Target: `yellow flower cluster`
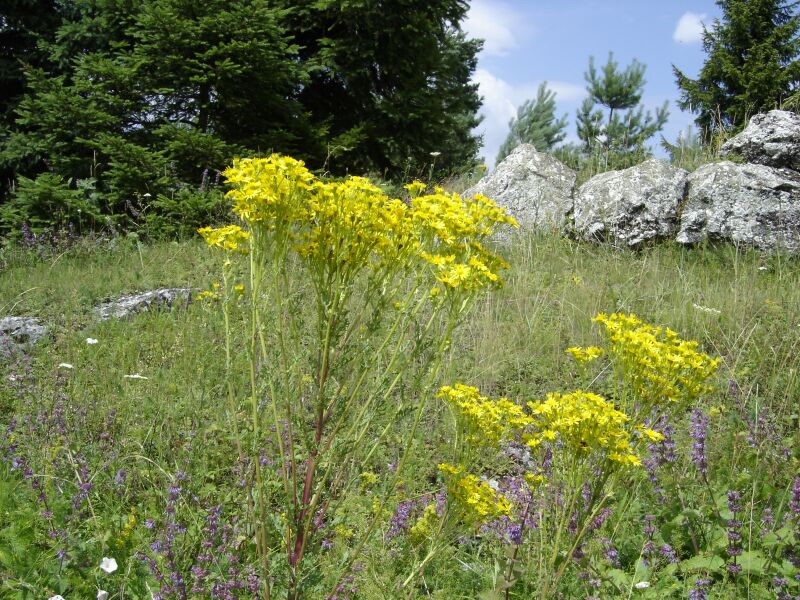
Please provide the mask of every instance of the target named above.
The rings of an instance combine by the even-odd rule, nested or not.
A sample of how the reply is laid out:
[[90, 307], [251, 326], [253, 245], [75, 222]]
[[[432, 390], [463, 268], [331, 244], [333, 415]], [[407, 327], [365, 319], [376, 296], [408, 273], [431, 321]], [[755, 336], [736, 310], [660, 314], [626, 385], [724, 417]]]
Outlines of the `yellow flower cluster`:
[[603, 350], [596, 346], [589, 346], [587, 347], [571, 347], [566, 349], [566, 353], [572, 355], [575, 360], [580, 363], [588, 363], [602, 356]]
[[317, 183], [315, 177], [305, 166], [303, 162], [289, 157], [274, 154], [266, 159], [251, 158], [235, 160], [232, 167], [225, 170], [223, 174], [233, 189], [226, 195], [233, 201], [233, 212], [249, 224], [260, 223], [271, 229], [279, 222], [305, 219], [307, 213], [306, 198]]
[[374, 257], [378, 257], [381, 265], [402, 260], [403, 254], [415, 249], [416, 243], [410, 221], [407, 216], [408, 208], [402, 201], [388, 198], [382, 191], [364, 178], [351, 177], [344, 181], [316, 185], [313, 193], [306, 198], [307, 218], [297, 225], [298, 253], [314, 264], [328, 263], [329, 268], [339, 271], [344, 269], [357, 270], [366, 265]]
[[247, 253], [248, 249], [246, 245], [250, 237], [250, 233], [235, 225], [225, 226], [226, 227], [216, 228], [206, 227], [198, 229], [198, 233], [203, 237], [209, 247], [215, 247], [223, 250], [227, 252], [236, 252]]
[[473, 290], [486, 286], [501, 284], [497, 272], [508, 267], [501, 258], [491, 253], [479, 241], [492, 235], [499, 225], [518, 226], [517, 222], [491, 200], [479, 194], [467, 200], [456, 194], [449, 194], [437, 187], [434, 194], [421, 195], [422, 190], [417, 182], [407, 186], [412, 196], [411, 205], [411, 217], [423, 245], [432, 248], [431, 252], [421, 251], [421, 256], [434, 270], [437, 279], [448, 289]]
[[[424, 194], [426, 185], [418, 181], [406, 186], [411, 197], [410, 204], [388, 196], [364, 178], [350, 177], [343, 181], [321, 182], [301, 162], [286, 156], [273, 155], [268, 158], [238, 159], [224, 174], [232, 189], [228, 193], [235, 213], [254, 230], [280, 233], [290, 240], [301, 257], [321, 273], [353, 274], [365, 266], [382, 267], [399, 267], [410, 263], [426, 265], [446, 290], [470, 291], [489, 285], [500, 285], [498, 272], [508, 266], [501, 258], [486, 249], [480, 242], [502, 225], [518, 225], [504, 210], [484, 196], [477, 195], [468, 200], [437, 187], [433, 194]], [[231, 226], [215, 230], [204, 228], [201, 232], [209, 245], [236, 251], [244, 240], [238, 227]]]
[[495, 518], [505, 515], [510, 515], [512, 506], [510, 502], [501, 494], [492, 489], [487, 482], [482, 481], [474, 475], [465, 472], [463, 467], [444, 463], [437, 466], [444, 475], [447, 483], [448, 502], [458, 510], [459, 520], [467, 526], [477, 527]]
[[632, 314], [628, 315], [617, 313], [609, 315], [601, 313], [592, 320], [604, 326], [605, 333], [609, 340], [613, 363], [620, 371], [625, 380], [648, 406], [663, 400], [675, 402], [689, 401], [711, 390], [707, 383], [716, 371], [720, 361], [698, 351], [698, 342], [682, 340], [675, 332], [668, 328], [651, 326]]
[[540, 434], [528, 436], [528, 444], [533, 447], [537, 446], [544, 440], [553, 441], [558, 440], [579, 456], [584, 456], [594, 453], [598, 453], [615, 462], [625, 465], [637, 466], [642, 462], [632, 451], [629, 433], [626, 428], [629, 417], [600, 396], [586, 391], [576, 391], [569, 394], [548, 394], [544, 402], [528, 404]]
[[530, 418], [526, 416], [522, 408], [503, 397], [496, 401], [480, 395], [478, 388], [457, 383], [453, 386], [443, 386], [436, 396], [448, 402], [455, 411], [468, 433], [467, 440], [477, 445], [497, 446], [503, 437], [509, 430], [522, 429], [531, 423]]

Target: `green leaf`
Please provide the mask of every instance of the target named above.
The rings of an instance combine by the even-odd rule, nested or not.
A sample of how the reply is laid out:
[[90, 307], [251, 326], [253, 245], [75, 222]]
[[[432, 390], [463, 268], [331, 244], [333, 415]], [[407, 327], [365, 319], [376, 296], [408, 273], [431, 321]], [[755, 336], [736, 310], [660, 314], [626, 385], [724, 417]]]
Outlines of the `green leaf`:
[[754, 574], [763, 574], [767, 560], [760, 551], [749, 551], [747, 552], [743, 552], [742, 555], [737, 558], [737, 562], [742, 568], [743, 572]]
[[712, 572], [720, 569], [725, 566], [725, 562], [721, 557], [714, 555], [710, 556], [695, 556], [680, 563], [681, 570], [685, 572], [702, 571], [707, 571]]

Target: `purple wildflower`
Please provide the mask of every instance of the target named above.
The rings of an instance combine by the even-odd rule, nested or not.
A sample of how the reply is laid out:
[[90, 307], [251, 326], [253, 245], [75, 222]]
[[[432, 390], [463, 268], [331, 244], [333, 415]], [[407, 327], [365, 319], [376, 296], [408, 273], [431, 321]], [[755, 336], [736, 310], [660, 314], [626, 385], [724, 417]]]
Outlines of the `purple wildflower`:
[[704, 478], [707, 476], [708, 468], [706, 449], [707, 432], [709, 421], [708, 417], [702, 413], [701, 409], [695, 409], [692, 414], [690, 430], [690, 434], [693, 440], [691, 456], [691, 460]]

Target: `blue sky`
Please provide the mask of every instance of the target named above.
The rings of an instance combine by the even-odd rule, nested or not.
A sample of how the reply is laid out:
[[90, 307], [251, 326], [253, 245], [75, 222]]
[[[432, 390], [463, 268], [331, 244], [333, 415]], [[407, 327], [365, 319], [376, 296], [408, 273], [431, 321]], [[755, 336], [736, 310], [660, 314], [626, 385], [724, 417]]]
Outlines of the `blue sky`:
[[[481, 112], [485, 119], [477, 131], [484, 134], [484, 146], [481, 153], [491, 167], [498, 149], [508, 131], [508, 121], [515, 113], [516, 107], [529, 98], [534, 97], [539, 83], [545, 81], [557, 93], [558, 117], [567, 112], [569, 120], [567, 141], [577, 141], [574, 114], [586, 94], [583, 74], [587, 70], [589, 57], [593, 55], [598, 65], [604, 65], [611, 50], [622, 69], [635, 58], [646, 65], [643, 104], [651, 110], [669, 100], [670, 119], [662, 134], [671, 142], [694, 120], [691, 114], [680, 111], [675, 102], [679, 94], [672, 71], [673, 64], [694, 78], [706, 59], [701, 40], [702, 22], [709, 26], [721, 14], [713, 0], [473, 0], [464, 29], [472, 36], [486, 40], [473, 81], [479, 83], [484, 102]], [[657, 155], [662, 155], [657, 136], [650, 142]]]

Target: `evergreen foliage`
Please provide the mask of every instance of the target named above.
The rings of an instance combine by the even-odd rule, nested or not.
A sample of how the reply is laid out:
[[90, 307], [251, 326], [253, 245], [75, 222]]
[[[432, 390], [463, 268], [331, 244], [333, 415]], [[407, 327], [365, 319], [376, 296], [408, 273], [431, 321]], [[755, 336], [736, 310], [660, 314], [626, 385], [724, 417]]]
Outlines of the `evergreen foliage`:
[[794, 92], [800, 90], [800, 35], [800, 15], [797, 10], [800, 2], [787, 2], [783, 0], [716, 0], [724, 16], [703, 32], [703, 43], [707, 59], [697, 79], [691, 79], [674, 65], [673, 69], [682, 94], [679, 106], [698, 115], [695, 121], [706, 138], [718, 129], [739, 128], [744, 126], [748, 118], [756, 113], [776, 108]]
[[297, 97], [316, 128], [322, 133], [313, 152], [308, 147], [301, 156], [324, 161], [327, 168], [337, 173], [374, 171], [384, 176], [394, 177], [404, 172], [424, 174], [431, 161], [430, 152], [437, 152], [436, 169], [445, 173], [474, 162], [480, 141], [471, 132], [478, 123], [476, 116], [480, 103], [476, 85], [469, 80], [476, 67], [481, 41], [467, 39], [457, 26], [467, 14], [468, 3], [463, 0], [451, 0], [390, 2], [321, 0], [281, 0], [289, 11], [287, 23], [299, 50], [300, 63], [308, 66], [309, 79]]
[[[590, 58], [588, 71], [584, 74], [589, 95], [582, 104], [577, 113], [577, 133], [582, 143], [584, 153], [589, 156], [602, 156], [610, 168], [629, 166], [632, 160], [637, 160], [647, 153], [646, 143], [653, 135], [662, 130], [668, 118], [668, 102], [656, 109], [654, 115], [640, 104], [645, 82], [645, 66], [635, 60], [623, 70], [619, 70], [618, 64], [610, 53], [607, 62], [599, 73], [594, 62], [594, 57]], [[607, 116], [602, 109], [607, 109]]]
[[555, 101], [556, 93], [547, 88], [547, 83], [543, 82], [538, 88], [536, 98], [527, 100], [517, 109], [517, 114], [509, 123], [509, 134], [500, 148], [497, 156], [496, 163], [501, 162], [515, 148], [520, 144], [525, 143], [532, 144], [539, 152], [551, 152], [566, 136], [567, 114], [560, 119], [556, 119], [555, 112], [556, 106]]
[[[461, 0], [383, 6], [373, 2], [286, 2], [270, 0], [211, 0], [199, 4], [178, 0], [66, 0], [52, 5], [52, 28], [9, 43], [0, 37], [0, 76], [6, 77], [6, 55], [18, 61], [21, 69], [7, 77], [24, 77], [25, 92], [12, 100], [3, 97], [9, 115], [0, 125], [7, 129], [0, 144], [0, 164], [11, 203], [19, 176], [35, 181], [39, 174], [51, 173], [59, 183], [74, 192], [78, 182], [91, 179], [102, 198], [101, 209], [119, 222], [139, 222], [166, 207], [175, 215], [174, 201], [157, 203], [156, 198], [180, 199], [200, 188], [203, 174], [221, 171], [234, 157], [277, 152], [302, 157], [312, 167], [336, 172], [376, 172], [389, 177], [430, 171], [434, 152], [437, 173], [448, 172], [475, 162], [479, 141], [472, 133], [481, 99], [470, 79], [481, 42], [467, 39], [459, 27], [469, 6]], [[33, 3], [15, 0], [10, 8], [32, 10]], [[216, 206], [215, 197], [198, 201]], [[11, 213], [21, 214], [18, 202]]]

